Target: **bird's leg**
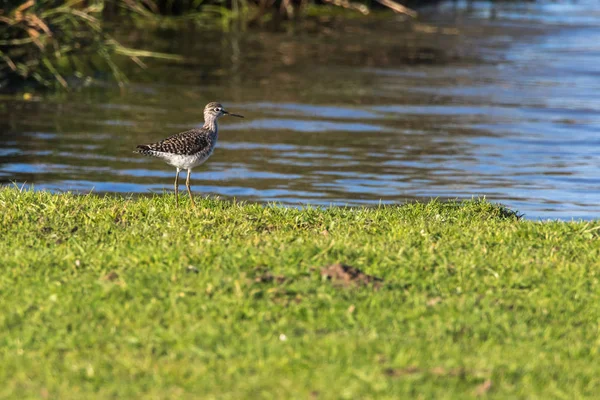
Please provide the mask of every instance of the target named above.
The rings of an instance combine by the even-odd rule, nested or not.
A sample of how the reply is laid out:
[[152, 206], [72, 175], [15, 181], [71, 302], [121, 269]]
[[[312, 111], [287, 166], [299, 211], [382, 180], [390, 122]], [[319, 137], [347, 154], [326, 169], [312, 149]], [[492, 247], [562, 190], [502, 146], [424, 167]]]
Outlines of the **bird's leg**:
[[188, 169], [187, 173], [186, 186], [188, 192], [191, 200], [192, 206], [195, 207], [195, 203], [193, 198], [190, 186], [190, 181], [191, 169]]
[[178, 208], [178, 182], [180, 170], [181, 169], [177, 168], [176, 176], [174, 185], [176, 201], [176, 205]]

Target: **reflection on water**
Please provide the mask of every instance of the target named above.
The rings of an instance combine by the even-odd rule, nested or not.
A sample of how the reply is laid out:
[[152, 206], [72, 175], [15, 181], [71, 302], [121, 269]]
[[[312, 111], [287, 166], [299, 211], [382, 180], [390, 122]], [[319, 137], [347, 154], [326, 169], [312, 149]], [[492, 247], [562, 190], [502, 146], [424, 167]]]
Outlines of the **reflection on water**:
[[398, 203], [413, 199], [485, 196], [525, 213], [528, 218], [596, 218], [600, 209], [600, 32], [600, 4], [590, 0], [574, 3], [479, 5], [445, 4], [425, 12], [421, 23], [410, 26], [391, 20], [326, 21], [325, 27], [282, 33], [243, 32], [224, 35], [205, 31], [150, 36], [143, 32], [122, 32], [122, 41], [141, 47], [187, 55], [186, 64], [152, 64], [151, 72], [143, 74], [132, 68], [129, 72], [132, 83], [125, 94], [108, 84], [66, 95], [53, 95], [35, 101], [0, 100], [0, 182], [32, 182], [39, 189], [109, 192], [160, 192], [171, 189], [174, 170], [160, 161], [132, 154], [136, 144], [157, 140], [178, 131], [201, 125], [203, 104], [217, 99], [246, 120], [222, 119], [219, 146], [210, 161], [192, 174], [195, 192], [260, 201], [321, 204], [357, 204]]

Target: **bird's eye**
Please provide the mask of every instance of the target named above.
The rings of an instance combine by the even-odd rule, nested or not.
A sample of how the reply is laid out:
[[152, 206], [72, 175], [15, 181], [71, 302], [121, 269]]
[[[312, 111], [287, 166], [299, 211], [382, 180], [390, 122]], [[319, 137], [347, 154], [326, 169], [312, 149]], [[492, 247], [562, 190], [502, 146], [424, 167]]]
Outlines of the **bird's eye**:
[[214, 109], [214, 111], [219, 112], [223, 109], [219, 107], [218, 107]]

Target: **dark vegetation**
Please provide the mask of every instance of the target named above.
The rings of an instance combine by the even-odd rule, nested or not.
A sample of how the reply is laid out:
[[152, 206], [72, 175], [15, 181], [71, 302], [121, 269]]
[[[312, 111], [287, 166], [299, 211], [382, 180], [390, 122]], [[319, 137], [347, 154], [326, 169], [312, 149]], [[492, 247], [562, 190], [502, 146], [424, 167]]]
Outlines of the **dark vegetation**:
[[[127, 57], [144, 68], [143, 57], [177, 59], [177, 56], [133, 49], [123, 46], [107, 32], [105, 21], [122, 21], [139, 26], [139, 22], [152, 26], [168, 23], [173, 24], [184, 22], [205, 26], [229, 27], [234, 21], [245, 25], [260, 24], [269, 21], [291, 20], [300, 17], [313, 2], [308, 0], [73, 0], [14, 0], [2, 2], [0, 10], [0, 89], [20, 86], [25, 82], [33, 82], [37, 85], [67, 88], [71, 86], [71, 80], [82, 84], [107, 70], [120, 85], [127, 81], [117, 62], [118, 56]], [[365, 2], [354, 2], [350, 0], [317, 0], [323, 4], [331, 4], [368, 14], [370, 10]], [[411, 16], [416, 15], [413, 11], [391, 0], [375, 0], [377, 4]]]
[[[103, 24], [104, 1], [92, 1], [74, 0], [65, 2], [56, 0], [28, 0], [26, 1], [9, 1], [0, 11], [0, 88], [21, 84], [24, 81], [32, 81], [44, 86], [57, 86], [66, 88], [70, 85], [66, 76], [84, 80], [89, 79], [97, 71], [110, 71], [115, 79], [121, 84], [127, 79], [114, 61], [114, 57], [118, 55], [129, 57], [133, 61], [143, 66], [142, 57], [178, 58], [171, 55], [141, 51], [124, 47], [105, 31]], [[130, 1], [118, 1], [125, 7]]]

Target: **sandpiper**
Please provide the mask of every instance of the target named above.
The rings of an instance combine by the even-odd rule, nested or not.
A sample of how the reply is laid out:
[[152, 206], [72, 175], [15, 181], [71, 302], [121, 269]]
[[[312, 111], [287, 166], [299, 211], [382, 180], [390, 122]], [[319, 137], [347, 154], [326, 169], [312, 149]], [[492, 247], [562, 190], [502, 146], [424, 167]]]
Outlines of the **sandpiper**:
[[155, 143], [137, 146], [136, 153], [160, 158], [176, 168], [175, 189], [176, 203], [178, 206], [178, 186], [179, 174], [182, 169], [187, 169], [186, 187], [190, 197], [192, 206], [196, 207], [194, 201], [190, 187], [190, 177], [192, 169], [204, 163], [213, 153], [218, 137], [218, 130], [217, 119], [224, 115], [228, 115], [243, 118], [243, 116], [227, 112], [220, 103], [212, 102], [206, 105], [204, 109], [204, 124], [202, 128], [196, 128], [173, 135], [165, 139]]

